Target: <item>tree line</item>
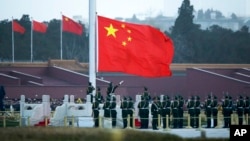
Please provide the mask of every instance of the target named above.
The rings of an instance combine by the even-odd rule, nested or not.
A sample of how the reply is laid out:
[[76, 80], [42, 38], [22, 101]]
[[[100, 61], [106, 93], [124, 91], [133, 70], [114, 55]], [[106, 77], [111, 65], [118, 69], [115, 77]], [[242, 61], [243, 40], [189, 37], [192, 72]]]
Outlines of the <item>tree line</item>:
[[[250, 35], [248, 26], [243, 26], [239, 31], [234, 31], [221, 27], [218, 25], [214, 25], [203, 31], [198, 24], [194, 24], [193, 20], [194, 16], [194, 9], [189, 0], [184, 0], [181, 6], [178, 10], [179, 15], [177, 17], [174, 25], [169, 32], [165, 31], [164, 33], [172, 38], [175, 48], [175, 53], [173, 63], [250, 63]], [[34, 61], [46, 61], [49, 59], [60, 59], [60, 28], [61, 20], [54, 19], [46, 23], [48, 27], [46, 34], [33, 32], [33, 51]], [[63, 59], [76, 59], [82, 62], [89, 62], [89, 42], [87, 30], [83, 24], [83, 34], [80, 36], [70, 33], [62, 32], [63, 36], [62, 42], [63, 54]], [[15, 61], [30, 61], [31, 23], [30, 15], [23, 15], [21, 19], [17, 20], [26, 30], [25, 34], [14, 33], [15, 53]], [[11, 27], [12, 21], [6, 20], [2, 20], [0, 23], [0, 61], [11, 61], [12, 57], [12, 31]]]

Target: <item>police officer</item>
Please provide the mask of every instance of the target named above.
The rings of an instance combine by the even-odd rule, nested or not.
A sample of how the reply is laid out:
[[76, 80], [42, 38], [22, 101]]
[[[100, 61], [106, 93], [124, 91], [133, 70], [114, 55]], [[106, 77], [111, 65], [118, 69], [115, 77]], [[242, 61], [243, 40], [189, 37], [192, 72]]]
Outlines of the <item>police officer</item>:
[[212, 102], [211, 95], [208, 95], [207, 101], [206, 99], [205, 102], [205, 106], [204, 104], [205, 108], [205, 112], [207, 119], [207, 128], [211, 128], [211, 123], [212, 111], [212, 107], [213, 103]]
[[151, 106], [152, 121], [152, 126], [153, 130], [158, 130], [157, 125], [158, 127], [158, 115], [160, 112], [160, 106], [158, 100], [157, 96], [156, 98], [155, 96], [153, 99], [153, 102]]
[[212, 103], [212, 113], [214, 126], [212, 127], [216, 127], [218, 122], [218, 100], [216, 96], [213, 96]]
[[99, 101], [95, 99], [95, 100], [92, 105], [93, 114], [94, 120], [94, 124], [95, 122], [94, 126], [96, 127], [99, 127]]
[[127, 117], [128, 113], [127, 110], [128, 112], [127, 108], [128, 110], [128, 105], [127, 98], [124, 96], [123, 100], [122, 100], [120, 108], [122, 109], [122, 113], [123, 123], [123, 128], [126, 128], [127, 126]]
[[91, 104], [93, 101], [93, 92], [95, 89], [92, 85], [92, 83], [90, 81], [88, 84], [88, 87], [86, 91], [87, 95], [90, 95], [91, 97]]
[[149, 102], [145, 100], [144, 96], [141, 96], [141, 100], [138, 105], [139, 113], [140, 120], [141, 122], [141, 127], [139, 128], [143, 129], [147, 129], [148, 128], [149, 120]]
[[194, 128], [194, 127], [195, 122], [194, 124], [195, 119], [194, 121], [195, 117], [195, 98], [196, 97], [192, 96], [187, 105], [189, 116], [190, 114], [190, 126]]
[[104, 101], [104, 99], [101, 93], [101, 91], [100, 87], [97, 87], [97, 92], [95, 96], [95, 100], [99, 102], [97, 103], [103, 103]]
[[179, 113], [178, 111], [179, 107], [179, 103], [178, 96], [175, 96], [174, 100], [171, 106], [172, 110], [173, 120], [173, 128], [178, 128]]
[[236, 105], [238, 117], [239, 125], [242, 125], [243, 123], [243, 117], [245, 105], [244, 101], [242, 96], [239, 96], [239, 101], [238, 99]]
[[163, 98], [163, 102], [162, 100], [161, 105], [162, 109], [161, 114], [163, 122], [163, 128], [165, 129], [167, 124], [166, 123], [166, 117], [168, 114], [168, 126], [169, 128], [170, 121], [171, 107], [171, 102], [169, 96], [164, 96]]
[[117, 115], [116, 106], [116, 97], [114, 96], [112, 96], [112, 100], [110, 102], [110, 106], [112, 121], [112, 127], [115, 128], [116, 126]]

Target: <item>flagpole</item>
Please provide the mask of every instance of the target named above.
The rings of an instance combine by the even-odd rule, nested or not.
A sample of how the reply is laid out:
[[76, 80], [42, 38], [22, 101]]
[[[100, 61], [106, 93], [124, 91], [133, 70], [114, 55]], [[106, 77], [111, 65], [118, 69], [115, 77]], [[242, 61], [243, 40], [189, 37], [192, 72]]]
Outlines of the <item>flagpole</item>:
[[12, 18], [12, 61], [14, 64], [14, 34], [13, 27], [14, 29], [13, 25], [14, 27], [13, 22], [13, 16]]
[[[95, 87], [96, 89], [96, 65], [95, 56], [96, 42], [95, 38], [96, 36], [95, 32], [96, 24], [96, 0], [89, 0], [89, 82], [91, 82], [94, 88]], [[93, 92], [93, 95], [95, 95], [95, 89]]]
[[62, 12], [61, 14], [61, 21], [60, 34], [60, 58], [62, 61], [62, 31], [63, 25]]
[[31, 62], [33, 62], [33, 21], [31, 17]]

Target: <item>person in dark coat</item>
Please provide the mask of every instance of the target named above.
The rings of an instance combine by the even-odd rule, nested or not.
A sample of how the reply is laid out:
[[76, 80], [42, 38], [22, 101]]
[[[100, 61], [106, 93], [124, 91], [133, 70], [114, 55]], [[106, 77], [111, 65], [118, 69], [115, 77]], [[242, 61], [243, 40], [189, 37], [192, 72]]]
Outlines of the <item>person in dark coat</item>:
[[4, 100], [6, 94], [5, 89], [3, 85], [0, 85], [0, 111], [5, 111]]
[[123, 128], [126, 128], [127, 127], [127, 123], [128, 119], [127, 121], [128, 111], [128, 104], [127, 99], [124, 95], [124, 97], [121, 103], [120, 107], [122, 110], [122, 116], [123, 120], [122, 118], [123, 122]]
[[138, 105], [139, 113], [140, 120], [141, 122], [141, 127], [139, 128], [143, 129], [147, 129], [148, 128], [149, 120], [149, 102], [145, 100], [144, 96], [141, 96], [141, 100]]

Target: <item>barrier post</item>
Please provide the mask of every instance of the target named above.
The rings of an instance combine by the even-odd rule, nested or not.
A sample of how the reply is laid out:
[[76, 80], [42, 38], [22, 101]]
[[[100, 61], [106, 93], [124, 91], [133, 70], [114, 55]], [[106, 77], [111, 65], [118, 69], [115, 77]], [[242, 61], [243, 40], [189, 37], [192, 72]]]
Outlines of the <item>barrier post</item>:
[[164, 130], [169, 131], [170, 130], [169, 125], [169, 115], [166, 115], [166, 129]]
[[6, 117], [7, 116], [3, 115], [3, 126], [5, 129], [6, 125]]
[[[229, 115], [231, 116], [231, 122], [230, 120], [231, 125], [235, 124], [233, 122], [234, 118], [233, 114]], [[228, 116], [228, 118], [229, 118], [229, 117]]]
[[74, 127], [74, 116], [72, 114], [72, 127]]
[[201, 130], [201, 114], [199, 114], [198, 119], [199, 117], [198, 121], [198, 125], [199, 123], [198, 128], [197, 130]]
[[99, 114], [98, 118], [99, 122], [99, 128], [102, 128], [102, 118]]
[[246, 116], [246, 125], [249, 125], [249, 118], [247, 113]]
[[19, 127], [23, 126], [22, 125], [22, 117], [20, 115], [19, 120]]
[[186, 114], [188, 115], [187, 118], [187, 127], [185, 128], [192, 128], [190, 125], [190, 114]]
[[127, 122], [127, 128], [131, 128], [130, 125], [130, 115], [128, 113]]
[[161, 121], [160, 114], [158, 114], [158, 129], [162, 128], [161, 127]]
[[45, 127], [48, 126], [48, 119], [45, 115]]
[[28, 126], [30, 126], [30, 118], [29, 116], [27, 120], [28, 120], [27, 123], [28, 121]]
[[[133, 122], [132, 126], [134, 127], [131, 128], [135, 128], [135, 118], [136, 117], [132, 116], [132, 120]], [[133, 113], [133, 115], [134, 115], [134, 114]]]

